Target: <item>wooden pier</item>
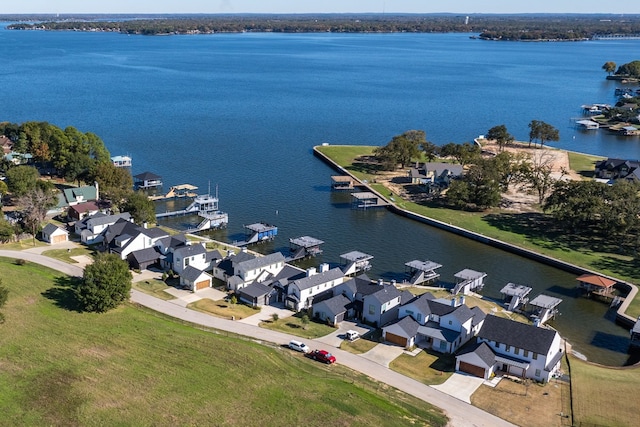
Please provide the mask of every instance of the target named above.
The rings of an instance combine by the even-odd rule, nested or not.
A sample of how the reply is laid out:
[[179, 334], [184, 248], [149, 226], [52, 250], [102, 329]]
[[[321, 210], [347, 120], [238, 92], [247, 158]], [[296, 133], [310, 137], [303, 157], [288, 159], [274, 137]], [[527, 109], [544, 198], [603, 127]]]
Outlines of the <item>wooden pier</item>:
[[193, 185], [187, 184], [182, 184], [170, 187], [169, 191], [164, 195], [151, 195], [147, 197], [153, 201], [160, 200], [178, 198], [193, 198], [197, 197], [197, 193], [194, 192], [199, 188]]

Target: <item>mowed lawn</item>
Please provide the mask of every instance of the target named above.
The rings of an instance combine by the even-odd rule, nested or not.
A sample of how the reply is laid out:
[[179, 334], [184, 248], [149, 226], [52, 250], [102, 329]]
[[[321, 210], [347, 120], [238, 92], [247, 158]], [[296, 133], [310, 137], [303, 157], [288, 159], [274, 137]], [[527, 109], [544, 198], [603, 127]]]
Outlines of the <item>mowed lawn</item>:
[[440, 412], [427, 404], [370, 380], [339, 365], [327, 366], [316, 363], [286, 349], [259, 345], [251, 341], [202, 331], [129, 304], [104, 314], [83, 313], [76, 311], [67, 278], [53, 271], [30, 263], [20, 267], [11, 260], [0, 258], [0, 270], [4, 285], [10, 289], [9, 300], [3, 310], [7, 321], [0, 326], [0, 425], [137, 425], [168, 425], [267, 426], [295, 425], [316, 426], [387, 425], [444, 425], [446, 421]]

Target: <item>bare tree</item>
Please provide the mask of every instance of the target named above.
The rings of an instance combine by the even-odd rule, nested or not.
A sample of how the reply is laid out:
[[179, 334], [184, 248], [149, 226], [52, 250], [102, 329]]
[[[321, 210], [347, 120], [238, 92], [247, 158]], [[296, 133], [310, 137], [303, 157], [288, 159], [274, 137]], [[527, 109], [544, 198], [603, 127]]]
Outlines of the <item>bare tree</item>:
[[22, 196], [18, 200], [18, 205], [21, 210], [22, 216], [26, 226], [31, 230], [35, 244], [35, 237], [38, 230], [44, 220], [49, 209], [55, 206], [56, 201], [54, 193], [37, 187]]
[[[553, 154], [546, 152], [537, 153], [530, 157], [529, 161], [521, 163], [520, 179], [522, 184], [528, 189], [535, 192], [538, 198], [538, 202], [542, 204], [553, 187], [556, 180], [553, 176]], [[563, 171], [563, 176], [566, 171]]]

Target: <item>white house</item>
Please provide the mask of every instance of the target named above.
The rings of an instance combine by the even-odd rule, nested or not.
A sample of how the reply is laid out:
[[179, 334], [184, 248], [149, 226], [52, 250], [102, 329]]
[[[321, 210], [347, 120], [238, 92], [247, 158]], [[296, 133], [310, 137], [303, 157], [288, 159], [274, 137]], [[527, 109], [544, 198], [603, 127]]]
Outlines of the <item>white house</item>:
[[49, 223], [42, 229], [42, 240], [50, 244], [55, 244], [64, 242], [68, 241], [69, 232], [51, 223]]
[[209, 267], [206, 254], [206, 249], [204, 243], [196, 243], [192, 244], [188, 244], [176, 248], [173, 252], [172, 270], [180, 275], [188, 266], [193, 267], [200, 271], [203, 271]]
[[100, 212], [87, 217], [75, 223], [75, 233], [81, 236], [80, 237], [83, 244], [92, 244], [101, 242], [103, 238], [102, 233], [106, 228], [121, 219], [132, 222], [130, 214], [126, 212], [116, 215], [107, 215]]
[[463, 351], [456, 356], [456, 370], [472, 374], [486, 379], [499, 371], [512, 375], [544, 382], [549, 381], [559, 370], [563, 351], [561, 345], [562, 341], [560, 335], [554, 330], [518, 322], [511, 320], [491, 315], [486, 317], [483, 325], [478, 334], [476, 343]]
[[236, 290], [252, 282], [262, 282], [271, 277], [276, 276], [284, 267], [285, 259], [281, 252], [277, 252], [261, 257], [257, 257], [243, 261], [234, 264], [234, 275], [239, 277], [242, 283], [236, 284], [235, 288]]
[[127, 258], [130, 253], [144, 249], [153, 248], [158, 240], [169, 235], [159, 228], [153, 228], [149, 229], [141, 227], [135, 224], [121, 218], [113, 224], [109, 226], [104, 230], [102, 243], [105, 249], [112, 253], [118, 254], [123, 260]]
[[205, 272], [200, 270], [192, 265], [188, 265], [180, 274], [180, 284], [185, 288], [190, 289], [193, 293], [199, 290], [208, 288], [212, 286], [212, 276]]
[[285, 301], [286, 306], [296, 311], [309, 308], [313, 305], [313, 298], [326, 292], [332, 293], [333, 288], [344, 281], [344, 274], [339, 267], [329, 269], [329, 264], [321, 264], [318, 271], [314, 268], [307, 269], [307, 276], [293, 281], [288, 286]]

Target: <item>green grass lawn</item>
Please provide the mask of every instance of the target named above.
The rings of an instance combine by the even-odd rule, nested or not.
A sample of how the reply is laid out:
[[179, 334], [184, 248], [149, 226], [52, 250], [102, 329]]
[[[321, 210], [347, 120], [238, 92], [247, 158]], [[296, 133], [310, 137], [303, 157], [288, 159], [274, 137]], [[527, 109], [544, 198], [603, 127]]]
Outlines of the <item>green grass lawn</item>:
[[451, 376], [455, 369], [455, 359], [453, 355], [431, 353], [423, 350], [414, 356], [406, 354], [402, 354], [391, 362], [389, 367], [393, 370], [428, 385], [433, 385], [442, 384]]
[[235, 318], [233, 319], [238, 320], [260, 313], [260, 309], [256, 309], [240, 303], [232, 304], [229, 302], [222, 300], [214, 301], [207, 298], [203, 298], [188, 305], [187, 307], [199, 311], [209, 314], [228, 319]]
[[3, 311], [6, 317], [0, 336], [0, 425], [23, 426], [184, 425], [249, 426], [365, 426], [446, 425], [446, 417], [428, 404], [371, 380], [340, 365], [321, 365], [287, 349], [256, 344], [252, 341], [203, 331], [128, 304], [104, 314], [81, 313], [76, 310], [69, 279], [51, 270], [35, 265], [18, 266], [8, 259], [0, 259], [3, 284], [10, 289], [9, 300]]
[[165, 291], [169, 286], [164, 282], [160, 280], [154, 279], [140, 282], [136, 282], [132, 283], [132, 288], [136, 289], [147, 294], [151, 295], [164, 300], [168, 300], [175, 299], [175, 297]]
[[364, 353], [370, 350], [378, 344], [378, 342], [363, 338], [361, 338], [354, 341], [343, 340], [339, 348], [343, 350], [347, 351], [351, 353], [358, 354]]
[[308, 324], [304, 325], [302, 321], [303, 313], [298, 313], [293, 316], [275, 321], [260, 322], [260, 327], [278, 331], [306, 338], [318, 338], [329, 334], [335, 332], [335, 328], [327, 325], [326, 323], [316, 322], [311, 319]]
[[95, 255], [95, 251], [83, 246], [83, 247], [74, 248], [70, 250], [64, 249], [53, 249], [45, 251], [41, 254], [43, 255], [63, 261], [72, 264], [78, 262], [71, 258], [71, 257], [84, 255], [92, 257]]
[[15, 242], [0, 244], [0, 249], [5, 250], [22, 250], [37, 247], [49, 246], [47, 243], [37, 240], [31, 239], [25, 239]]
[[[494, 209], [483, 212], [467, 212], [436, 206], [423, 205], [401, 200], [394, 194], [397, 206], [409, 211], [521, 247], [561, 260], [581, 266], [634, 283], [640, 282], [640, 263], [632, 257], [592, 249], [601, 245], [606, 246], [606, 242], [599, 241], [595, 238], [587, 242], [569, 238], [563, 233], [549, 234], [542, 214], [525, 213], [521, 214]], [[342, 153], [339, 146], [318, 147], [319, 151], [330, 157], [339, 164], [348, 169], [352, 166], [354, 159], [360, 155], [372, 153], [373, 147], [361, 147], [347, 146]], [[574, 170], [586, 173], [598, 157], [574, 153], [570, 153], [570, 161]], [[640, 315], [640, 298], [635, 298], [626, 313], [633, 317]], [[390, 191], [381, 184], [373, 184], [370, 186], [388, 198]], [[373, 180], [376, 175], [367, 175], [367, 179]]]
[[638, 405], [640, 393], [640, 368], [635, 367], [619, 368], [610, 368], [588, 363], [570, 356], [570, 370], [572, 382], [572, 389], [574, 425], [630, 426], [638, 426]]

